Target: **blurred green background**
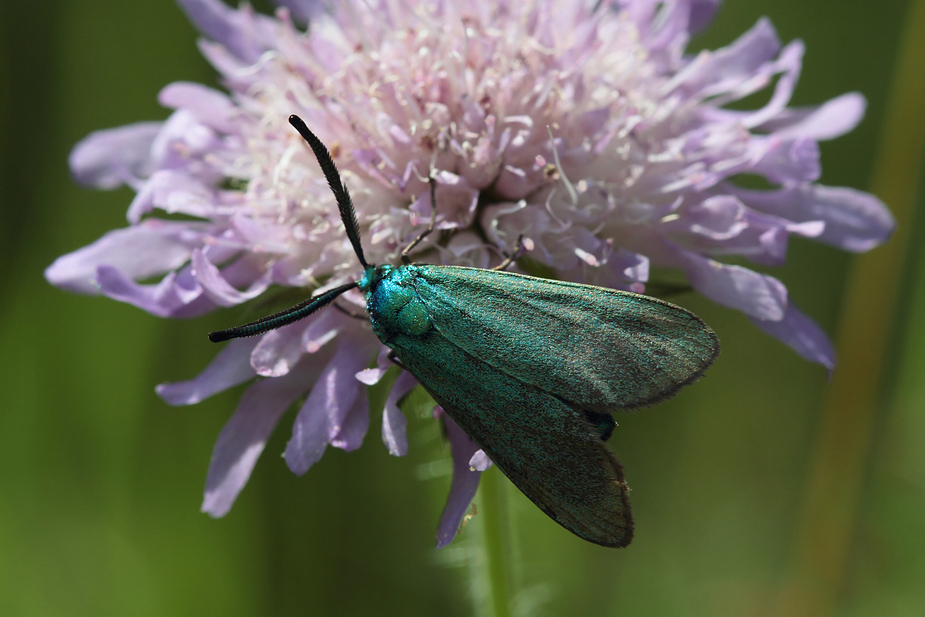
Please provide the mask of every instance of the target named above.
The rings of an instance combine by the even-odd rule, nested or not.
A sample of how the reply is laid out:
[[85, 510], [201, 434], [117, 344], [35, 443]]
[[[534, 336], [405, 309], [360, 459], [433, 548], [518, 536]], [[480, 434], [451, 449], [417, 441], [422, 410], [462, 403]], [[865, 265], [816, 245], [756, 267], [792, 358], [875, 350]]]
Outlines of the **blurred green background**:
[[[452, 546], [434, 551], [435, 527], [448, 487], [445, 449], [432, 420], [409, 419], [410, 456], [388, 457], [375, 418], [363, 449], [350, 454], [331, 449], [304, 478], [291, 475], [281, 457], [293, 416], [285, 417], [230, 515], [216, 521], [198, 511], [212, 443], [235, 406], [240, 388], [189, 408], [169, 408], [154, 395], [154, 384], [195, 376], [216, 353], [204, 334], [229, 322], [222, 313], [191, 321], [165, 321], [107, 299], [72, 295], [48, 286], [41, 272], [59, 255], [89, 244], [109, 229], [123, 226], [131, 191], [92, 192], [72, 185], [65, 161], [72, 145], [93, 130], [168, 116], [155, 97], [165, 84], [183, 79], [215, 85], [215, 74], [197, 52], [195, 31], [172, 0], [3, 0], [0, 18], [0, 279], [0, 615], [469, 615], [485, 613], [479, 514]], [[637, 526], [636, 539], [627, 550], [605, 549], [580, 541], [545, 517], [504, 479], [515, 559], [510, 581], [515, 613], [535, 615], [776, 615], [795, 562], [804, 493], [827, 389], [826, 373], [757, 330], [741, 315], [689, 294], [677, 300], [703, 317], [720, 335], [724, 351], [706, 378], [659, 408], [622, 417], [611, 444], [626, 467]], [[883, 384], [869, 429], [870, 451], [859, 480], [863, 493], [831, 610], [838, 615], [925, 615], [925, 330], [925, 253], [912, 241], [901, 271], [900, 311], [882, 316], [891, 330]], [[764, 14], [771, 18], [784, 42], [802, 37], [808, 49], [794, 105], [816, 104], [853, 89], [868, 96], [869, 112], [857, 131], [822, 146], [823, 184], [869, 189], [909, 1], [851, 0], [729, 0], [692, 49], [720, 47], [732, 41]], [[843, 310], [842, 293], [855, 257], [796, 237], [787, 266], [773, 272], [787, 284], [793, 299], [834, 337]], [[924, 231], [920, 216], [906, 231], [915, 239]]]

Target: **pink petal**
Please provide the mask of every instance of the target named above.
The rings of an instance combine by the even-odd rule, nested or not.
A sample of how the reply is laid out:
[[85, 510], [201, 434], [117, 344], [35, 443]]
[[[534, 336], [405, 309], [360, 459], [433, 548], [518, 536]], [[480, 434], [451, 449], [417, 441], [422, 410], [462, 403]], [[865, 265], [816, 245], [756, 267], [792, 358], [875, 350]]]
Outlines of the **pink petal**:
[[233, 217], [232, 222], [233, 228], [241, 239], [253, 247], [252, 250], [258, 250], [262, 252], [273, 252], [285, 255], [292, 251], [292, 230], [288, 226], [278, 224], [276, 220], [256, 218], [250, 213], [245, 211]]
[[334, 356], [322, 372], [296, 418], [291, 438], [286, 447], [285, 456], [288, 466], [295, 474], [302, 475], [320, 459], [328, 444], [342, 432], [346, 419], [363, 387], [355, 380], [355, 374], [368, 363], [374, 350], [372, 337], [351, 337], [342, 339]]
[[849, 188], [803, 184], [775, 191], [754, 191], [730, 187], [723, 189], [735, 193], [750, 207], [794, 221], [820, 220], [825, 222], [825, 229], [818, 239], [851, 252], [864, 252], [886, 241], [895, 227], [895, 220], [887, 207], [876, 196]]
[[748, 168], [753, 172], [764, 176], [772, 183], [785, 185], [800, 182], [812, 182], [818, 180], [821, 174], [820, 156], [818, 144], [814, 140], [803, 138], [792, 140], [780, 140], [773, 136], [766, 140], [752, 139], [753, 147], [756, 154], [760, 153], [760, 158]]
[[748, 227], [745, 208], [741, 201], [732, 196], [718, 195], [695, 204], [685, 207], [680, 214], [663, 218], [659, 228], [666, 233], [689, 233], [703, 236], [711, 240], [721, 241], [728, 240], [737, 236]]
[[693, 33], [701, 30], [709, 24], [713, 17], [719, 5], [720, 0], [691, 0], [690, 16], [689, 23], [689, 31]]
[[481, 472], [470, 469], [470, 460], [476, 452], [481, 452], [476, 444], [466, 434], [440, 407], [435, 407], [433, 416], [442, 420], [446, 428], [446, 433], [450, 444], [453, 463], [453, 476], [449, 495], [438, 525], [437, 538], [437, 548], [443, 548], [453, 540], [477, 490]]
[[345, 328], [346, 322], [344, 316], [335, 310], [326, 310], [313, 319], [303, 333], [301, 341], [303, 349], [308, 353], [315, 353], [326, 344], [335, 338], [337, 334]]
[[748, 206], [795, 222], [821, 220], [826, 224], [818, 239], [851, 252], [864, 252], [887, 241], [895, 226], [895, 220], [886, 205], [873, 195], [849, 188], [802, 184], [775, 191], [756, 191], [743, 189], [733, 186], [723, 186], [722, 190], [734, 193]]
[[258, 342], [258, 338], [234, 339], [226, 344], [203, 372], [193, 379], [185, 381], [161, 384], [156, 387], [156, 392], [167, 404], [175, 406], [195, 404], [218, 393], [245, 382], [257, 376], [250, 363], [251, 352]]
[[343, 420], [343, 425], [335, 437], [331, 439], [331, 445], [349, 452], [357, 449], [361, 446], [369, 427], [370, 418], [367, 395], [365, 389], [361, 388], [354, 403]]
[[790, 100], [800, 75], [805, 47], [801, 41], [794, 41], [784, 48], [775, 62], [765, 67], [765, 71], [769, 76], [778, 73], [782, 73], [776, 85], [770, 100], [765, 106], [758, 110], [745, 114], [738, 119], [745, 128], [751, 129], [762, 124], [783, 112]]
[[187, 267], [179, 272], [170, 272], [158, 283], [149, 285], [137, 283], [115, 268], [108, 266], [99, 266], [96, 277], [102, 294], [113, 299], [136, 306], [153, 315], [164, 317], [186, 318], [202, 315], [212, 310], [216, 307], [202, 292], [201, 288], [191, 274], [191, 268]]
[[[445, 171], [438, 174], [438, 183], [435, 191], [438, 208], [437, 229], [461, 229], [471, 225], [478, 201], [479, 191], [469, 186], [465, 179], [460, 176]], [[431, 207], [429, 190], [424, 189], [409, 209], [421, 216], [425, 223], [431, 215]]]
[[394, 456], [403, 456], [407, 454], [408, 447], [406, 431], [407, 420], [398, 407], [398, 402], [419, 383], [408, 371], [402, 371], [401, 375], [396, 380], [387, 398], [383, 412], [382, 438], [390, 454]]
[[260, 342], [253, 351], [251, 358], [251, 364], [253, 368], [260, 376], [277, 377], [287, 374], [300, 360], [305, 351], [302, 340], [305, 331], [313, 321], [312, 317], [267, 332], [261, 336]]
[[184, 109], [180, 109], [171, 114], [152, 143], [151, 148], [152, 157], [159, 169], [185, 170], [209, 186], [219, 185], [225, 179], [223, 172], [215, 167], [215, 160], [225, 152], [226, 146], [213, 129], [199, 122], [191, 112]]
[[830, 140], [845, 134], [854, 129], [863, 117], [866, 109], [866, 98], [859, 93], [853, 92], [837, 97], [819, 106], [804, 108], [793, 108], [784, 110], [773, 119], [758, 127], [761, 132], [772, 133], [779, 138], [809, 138], [815, 140]]
[[365, 369], [356, 373], [356, 379], [366, 385], [373, 385], [377, 383], [383, 378], [386, 373], [394, 364], [387, 358], [391, 350], [386, 345], [381, 345], [376, 361], [377, 365], [376, 368]]
[[[772, 24], [767, 18], [761, 18], [751, 29], [739, 37], [732, 45], [712, 52], [702, 51], [665, 86], [665, 92], [681, 87], [688, 94], [704, 97], [727, 93], [735, 89], [739, 89], [758, 73], [762, 65], [772, 60], [780, 48], [780, 41]], [[762, 86], [756, 85], [749, 88], [753, 91]]]
[[324, 0], [275, 0], [275, 4], [286, 7], [291, 11], [292, 15], [302, 22], [306, 22], [320, 13], [324, 10], [325, 6]]
[[183, 108], [191, 112], [198, 122], [226, 134], [236, 134], [240, 132], [240, 122], [244, 121], [239, 116], [233, 101], [223, 92], [205, 86], [201, 84], [189, 82], [175, 82], [162, 89], [158, 96], [159, 103], [166, 107], [176, 109]]
[[469, 461], [470, 468], [476, 471], [483, 472], [490, 468], [494, 464], [483, 450], [479, 449], [472, 456]]
[[210, 300], [219, 306], [232, 306], [243, 303], [260, 295], [266, 290], [270, 282], [270, 276], [269, 271], [256, 281], [245, 291], [240, 291], [233, 287], [222, 275], [218, 268], [206, 258], [201, 250], [197, 249], [192, 252], [192, 260], [193, 274]]
[[688, 279], [694, 288], [703, 295], [722, 305], [739, 310], [752, 317], [769, 321], [778, 321], [783, 319], [787, 305], [787, 288], [775, 278], [757, 273], [741, 266], [723, 264], [679, 248], [675, 253], [681, 263], [677, 264], [685, 270]]
[[160, 170], [155, 172], [140, 187], [129, 208], [127, 216], [130, 223], [136, 224], [148, 213], [157, 208], [169, 213], [180, 213], [204, 219], [213, 219], [227, 218], [240, 207], [239, 203], [225, 204], [226, 197], [213, 187], [205, 184], [186, 170]]
[[103, 189], [112, 189], [125, 184], [137, 188], [142, 179], [150, 175], [154, 167], [151, 153], [152, 143], [163, 126], [164, 122], [141, 122], [121, 127], [93, 132], [77, 144], [70, 153], [68, 163], [74, 180], [80, 184]]
[[296, 369], [282, 377], [262, 380], [254, 384], [244, 393], [235, 412], [223, 428], [214, 447], [207, 478], [202, 510], [214, 517], [224, 516], [229, 510], [246, 483], [271, 433], [282, 415], [289, 407], [307, 388], [317, 371], [320, 358], [308, 356]]
[[45, 270], [45, 277], [52, 284], [74, 292], [95, 294], [100, 292], [96, 278], [98, 267], [106, 265], [118, 266], [119, 271], [132, 279], [144, 279], [176, 269], [189, 260], [193, 249], [202, 244], [204, 236], [209, 228], [205, 223], [175, 222], [152, 219], [132, 227], [110, 231], [92, 244], [60, 257]]
[[753, 323], [766, 332], [785, 343], [806, 359], [824, 365], [829, 371], [830, 375], [834, 369], [836, 361], [835, 350], [830, 340], [823, 330], [813, 321], [790, 302], [783, 319], [776, 321], [771, 321], [752, 319]]
[[232, 9], [219, 0], [178, 0], [181, 7], [196, 27], [206, 36], [223, 45], [239, 58], [249, 63], [255, 62], [266, 48], [274, 30], [274, 22], [271, 18], [257, 14], [248, 6], [238, 10]]
[[231, 89], [245, 90], [251, 83], [253, 79], [253, 71], [250, 70], [252, 63], [248, 61], [244, 61], [230, 51], [225, 46], [206, 39], [199, 39], [196, 43], [205, 59], [223, 76]]

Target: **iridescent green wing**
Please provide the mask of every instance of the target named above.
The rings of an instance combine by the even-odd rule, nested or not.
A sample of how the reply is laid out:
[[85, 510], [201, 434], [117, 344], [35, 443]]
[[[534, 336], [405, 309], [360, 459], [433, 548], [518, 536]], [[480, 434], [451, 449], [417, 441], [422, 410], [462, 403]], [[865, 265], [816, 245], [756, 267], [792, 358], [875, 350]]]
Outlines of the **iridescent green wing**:
[[395, 336], [389, 343], [403, 364], [468, 435], [484, 450], [499, 469], [544, 512], [565, 528], [586, 540], [609, 547], [625, 547], [632, 539], [632, 520], [621, 466], [602, 440], [599, 430], [590, 423], [584, 413], [555, 396], [500, 371], [459, 347], [435, 330], [421, 337]]
[[491, 367], [581, 408], [602, 412], [652, 405], [675, 394], [679, 389], [699, 378], [719, 353], [719, 343], [713, 331], [694, 314], [682, 308], [654, 298], [621, 291], [495, 271], [459, 267], [415, 265], [415, 287], [437, 330], [450, 342]]

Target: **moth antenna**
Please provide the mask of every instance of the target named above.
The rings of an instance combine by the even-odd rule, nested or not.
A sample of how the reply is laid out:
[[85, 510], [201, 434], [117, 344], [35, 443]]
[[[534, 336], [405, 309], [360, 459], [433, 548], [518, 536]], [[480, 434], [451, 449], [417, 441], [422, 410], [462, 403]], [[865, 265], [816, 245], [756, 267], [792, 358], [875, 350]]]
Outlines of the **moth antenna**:
[[209, 339], [213, 342], [221, 342], [232, 339], [254, 336], [288, 325], [304, 318], [323, 308], [345, 292], [358, 286], [357, 281], [336, 288], [316, 297], [312, 297], [297, 305], [285, 310], [247, 324], [228, 329], [209, 333]]
[[289, 121], [311, 148], [331, 189], [335, 196], [340, 215], [345, 227], [347, 236], [351, 243], [360, 263], [364, 269], [370, 267], [365, 258], [361, 244], [358, 221], [353, 203], [346, 186], [328, 150], [318, 137], [311, 132], [301, 118], [295, 115], [290, 115]]

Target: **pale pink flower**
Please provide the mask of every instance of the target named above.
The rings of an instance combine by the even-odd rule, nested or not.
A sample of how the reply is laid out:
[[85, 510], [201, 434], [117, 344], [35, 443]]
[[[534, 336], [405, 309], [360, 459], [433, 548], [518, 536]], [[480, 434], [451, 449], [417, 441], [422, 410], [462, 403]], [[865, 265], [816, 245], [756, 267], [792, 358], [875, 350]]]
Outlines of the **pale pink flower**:
[[[219, 72], [227, 92], [192, 83], [171, 83], [159, 94], [160, 103], [174, 111], [166, 121], [142, 123], [93, 133], [74, 148], [69, 161], [76, 181], [105, 189], [127, 184], [137, 193], [128, 210], [129, 226], [59, 259], [45, 271], [49, 282], [72, 291], [104, 294], [164, 317], [192, 317], [257, 298], [272, 285], [304, 288], [307, 294], [355, 280], [360, 269], [316, 162], [286, 119], [298, 113], [331, 149], [354, 199], [370, 263], [392, 263], [429, 214], [424, 175], [436, 172], [439, 229], [451, 231], [445, 244], [424, 243], [422, 258], [441, 263], [488, 267], [524, 233], [533, 259], [565, 279], [644, 291], [650, 266], [677, 267], [698, 293], [741, 312], [806, 358], [832, 368], [835, 356], [827, 336], [793, 304], [780, 280], [722, 260], [733, 255], [761, 265], [782, 265], [791, 235], [807, 237], [853, 252], [867, 251], [889, 237], [894, 219], [876, 197], [848, 188], [821, 186], [818, 141], [843, 135], [861, 121], [866, 101], [853, 92], [813, 108], [787, 108], [800, 71], [804, 46], [799, 40], [783, 46], [766, 18], [724, 49], [685, 55], [691, 32], [709, 23], [719, 0], [514, 1], [342, 0], [326, 11], [313, 0], [283, 0], [274, 18], [212, 0], [179, 0], [202, 34], [201, 51]], [[347, 450], [359, 447], [370, 424], [364, 385], [377, 382], [388, 367], [382, 346], [364, 323], [331, 308], [285, 328], [225, 345], [204, 372], [191, 381], [160, 385], [157, 391], [171, 405], [191, 404], [240, 383], [253, 381], [215, 445], [202, 508], [215, 517], [228, 512], [283, 412], [304, 396], [284, 458], [294, 473], [305, 473], [329, 445]], [[477, 485], [479, 453], [464, 434], [447, 422], [457, 472], [438, 536], [441, 546], [451, 539]], [[405, 418], [396, 404], [416, 383], [403, 372], [392, 389], [384, 414], [381, 436], [391, 454], [406, 454]], [[724, 106], [773, 84], [773, 95], [761, 109], [737, 112]], [[742, 190], [733, 179], [743, 173], [763, 176], [775, 189]], [[183, 213], [194, 220], [160, 219], [159, 213]], [[359, 293], [340, 300], [363, 311]], [[307, 34], [292, 19], [312, 20]]]

